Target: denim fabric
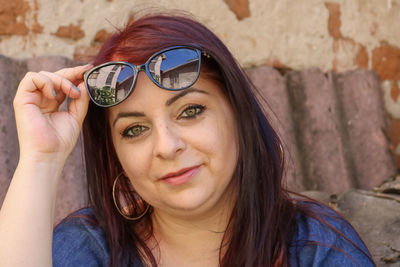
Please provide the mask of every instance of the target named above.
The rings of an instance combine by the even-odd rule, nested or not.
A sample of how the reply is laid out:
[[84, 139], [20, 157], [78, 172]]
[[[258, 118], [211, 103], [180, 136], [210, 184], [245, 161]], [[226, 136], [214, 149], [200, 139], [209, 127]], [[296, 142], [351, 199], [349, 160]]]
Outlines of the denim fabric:
[[[317, 220], [303, 215], [297, 215], [297, 225], [292, 243], [289, 249], [289, 260], [290, 266], [325, 266], [329, 267], [338, 266], [360, 266], [365, 267], [374, 266], [373, 262], [344, 238], [344, 236], [353, 242], [367, 254], [369, 255], [365, 246], [357, 234], [351, 226], [340, 217], [326, 207], [314, 204], [310, 204], [310, 208], [317, 216], [337, 229], [339, 234]], [[83, 266], [87, 267], [92, 266], [108, 266], [109, 256], [108, 248], [104, 232], [99, 228], [82, 218], [82, 215], [88, 216], [92, 216], [91, 209], [83, 209], [71, 215], [70, 217], [55, 228], [53, 238], [53, 266], [72, 266], [76, 267]], [[136, 259], [134, 263], [126, 265], [137, 267], [143, 266], [139, 259]]]
[[[319, 266], [329, 267], [340, 266], [352, 266], [367, 267], [376, 265], [369, 259], [370, 255], [366, 247], [352, 226], [347, 223], [344, 219], [326, 207], [318, 204], [307, 203], [310, 210], [316, 215], [318, 219], [308, 217], [301, 215], [297, 215], [297, 225], [293, 240], [289, 250], [289, 261], [291, 267], [300, 266], [314, 267]], [[318, 221], [319, 218], [337, 230], [337, 232], [325, 224]], [[348, 241], [352, 242], [364, 252], [363, 253]]]
[[101, 229], [80, 216], [91, 216], [91, 209], [83, 209], [71, 215], [63, 222], [56, 227], [53, 234], [53, 266], [55, 267], [59, 266], [78, 267], [82, 266], [89, 267], [107, 267], [108, 265], [109, 257], [108, 248], [104, 232]]

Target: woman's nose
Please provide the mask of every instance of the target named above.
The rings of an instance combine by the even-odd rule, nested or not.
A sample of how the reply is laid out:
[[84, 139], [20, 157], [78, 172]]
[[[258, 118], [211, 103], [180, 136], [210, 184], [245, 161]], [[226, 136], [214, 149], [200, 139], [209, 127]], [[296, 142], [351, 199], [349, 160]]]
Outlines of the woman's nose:
[[154, 155], [159, 158], [166, 159], [170, 160], [175, 158], [178, 154], [184, 150], [186, 146], [186, 144], [182, 138], [181, 133], [178, 128], [166, 123], [160, 123], [156, 128], [155, 140], [154, 147]]

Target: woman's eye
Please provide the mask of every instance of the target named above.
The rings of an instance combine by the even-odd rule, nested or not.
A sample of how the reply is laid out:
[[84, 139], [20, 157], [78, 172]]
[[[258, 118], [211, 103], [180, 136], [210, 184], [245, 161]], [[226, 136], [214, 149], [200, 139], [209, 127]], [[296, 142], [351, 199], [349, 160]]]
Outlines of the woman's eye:
[[179, 117], [179, 118], [183, 118], [190, 119], [194, 118], [198, 115], [202, 113], [205, 109], [205, 106], [199, 105], [191, 105], [184, 110]]
[[145, 131], [147, 130], [147, 127], [140, 125], [135, 125], [137, 126], [132, 126], [127, 128], [123, 131], [121, 135], [124, 137], [129, 138], [131, 138], [136, 137], [140, 135]]

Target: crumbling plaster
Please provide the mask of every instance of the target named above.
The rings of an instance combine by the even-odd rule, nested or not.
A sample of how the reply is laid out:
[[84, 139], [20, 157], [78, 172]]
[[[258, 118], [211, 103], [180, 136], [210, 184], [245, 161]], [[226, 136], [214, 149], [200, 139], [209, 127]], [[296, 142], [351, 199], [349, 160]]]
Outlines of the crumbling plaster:
[[[25, 57], [55, 54], [60, 54], [73, 58], [77, 46], [93, 46], [93, 40], [97, 32], [103, 29], [110, 32], [116, 27], [121, 27], [135, 11], [145, 10], [152, 7], [184, 10], [189, 12], [216, 32], [225, 42], [245, 67], [269, 64], [277, 64], [295, 69], [319, 67], [323, 70], [335, 69], [341, 71], [358, 68], [354, 58], [361, 44], [366, 49], [368, 67], [371, 67], [371, 58], [373, 50], [383, 44], [400, 46], [400, 35], [397, 34], [400, 16], [400, 0], [394, 0], [364, 0], [342, 1], [303, 0], [299, 1], [289, 0], [253, 0], [249, 1], [207, 0], [203, 1], [171, 0], [150, 1], [140, 0], [72, 0], [68, 1], [54, 0], [17, 0], [22, 4], [31, 6], [29, 10], [18, 16], [18, 21], [26, 24], [27, 34], [22, 34], [17, 32], [0, 35], [0, 53], [8, 56]], [[339, 9], [339, 28], [342, 38], [335, 43], [335, 37], [328, 31], [328, 22], [330, 14], [326, 4], [336, 4]], [[249, 10], [250, 15], [239, 20], [229, 6], [228, 2], [236, 4], [236, 11], [242, 5]], [[56, 35], [60, 27], [74, 26], [84, 34], [77, 35], [72, 32], [70, 37], [64, 34]], [[35, 23], [41, 27], [40, 31], [32, 31]], [[13, 6], [3, 12], [11, 12]], [[5, 16], [0, 9], [0, 17]]]

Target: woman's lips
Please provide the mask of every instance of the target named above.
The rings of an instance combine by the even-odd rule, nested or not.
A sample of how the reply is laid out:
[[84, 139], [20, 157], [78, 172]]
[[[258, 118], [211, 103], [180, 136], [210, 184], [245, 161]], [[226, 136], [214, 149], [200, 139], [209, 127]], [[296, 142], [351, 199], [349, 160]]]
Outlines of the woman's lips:
[[200, 169], [200, 165], [196, 166], [182, 169], [176, 172], [170, 173], [169, 173], [161, 178], [161, 182], [162, 181], [170, 185], [180, 185], [186, 182], [196, 175]]

